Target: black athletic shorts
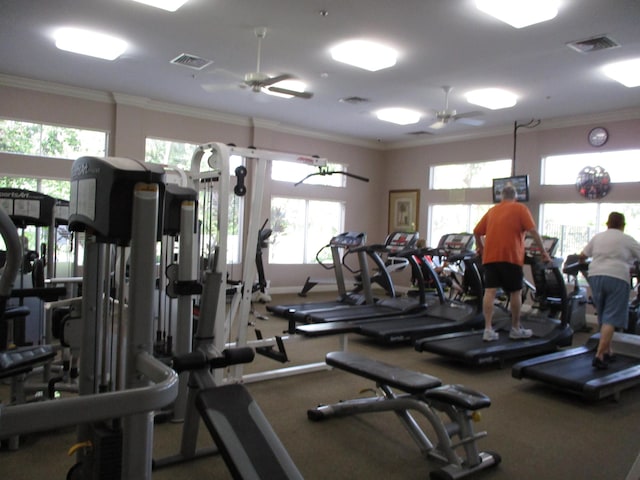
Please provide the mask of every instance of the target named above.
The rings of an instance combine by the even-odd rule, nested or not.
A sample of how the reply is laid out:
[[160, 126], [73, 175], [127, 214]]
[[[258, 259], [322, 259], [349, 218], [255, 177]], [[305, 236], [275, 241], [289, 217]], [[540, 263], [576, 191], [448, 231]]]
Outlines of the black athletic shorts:
[[508, 293], [517, 291], [522, 289], [523, 281], [523, 270], [522, 266], [505, 262], [487, 263], [483, 265], [484, 271], [484, 276], [485, 288], [501, 288]]

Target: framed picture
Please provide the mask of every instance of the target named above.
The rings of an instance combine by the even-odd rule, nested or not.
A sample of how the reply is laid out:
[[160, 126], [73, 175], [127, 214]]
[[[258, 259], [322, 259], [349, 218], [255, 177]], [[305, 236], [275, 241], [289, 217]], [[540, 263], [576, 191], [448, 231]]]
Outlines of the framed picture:
[[388, 225], [389, 233], [396, 231], [403, 231], [412, 232], [418, 230], [419, 190], [391, 190], [389, 193], [389, 220]]

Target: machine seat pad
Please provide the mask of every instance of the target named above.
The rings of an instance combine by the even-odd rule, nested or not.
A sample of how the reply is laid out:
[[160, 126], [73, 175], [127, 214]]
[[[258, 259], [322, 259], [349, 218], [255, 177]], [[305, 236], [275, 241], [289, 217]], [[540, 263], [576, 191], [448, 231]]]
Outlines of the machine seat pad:
[[2, 318], [7, 320], [15, 318], [25, 317], [30, 315], [30, 311], [29, 307], [23, 306], [10, 306], [12, 307], [7, 307]]
[[405, 369], [362, 356], [356, 353], [341, 351], [331, 352], [326, 355], [326, 364], [369, 379], [381, 384], [396, 388], [411, 394], [418, 394], [438, 386], [442, 384], [441, 380], [428, 374]]
[[429, 400], [434, 400], [468, 410], [477, 410], [491, 406], [491, 401], [489, 397], [479, 392], [461, 385], [444, 385], [437, 388], [430, 389], [424, 393], [424, 397]]
[[55, 348], [51, 345], [40, 345], [36, 346], [30, 346], [20, 347], [13, 349], [5, 350], [0, 352], [0, 379], [30, 370], [33, 365], [47, 361], [56, 355]]
[[303, 478], [261, 410], [245, 387], [239, 384], [232, 384], [223, 386], [208, 388], [200, 391], [196, 398], [196, 406], [203, 420], [222, 455], [234, 479], [256, 480], [265, 479], [291, 479], [302, 480]]

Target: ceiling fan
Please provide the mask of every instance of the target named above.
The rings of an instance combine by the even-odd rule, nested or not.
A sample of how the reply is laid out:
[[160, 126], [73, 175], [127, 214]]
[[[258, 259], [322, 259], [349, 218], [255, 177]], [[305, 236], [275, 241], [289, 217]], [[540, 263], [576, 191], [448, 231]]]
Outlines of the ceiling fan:
[[245, 73], [243, 83], [254, 92], [260, 92], [265, 89], [271, 92], [287, 95], [299, 98], [308, 99], [314, 95], [311, 92], [299, 91], [276, 85], [286, 80], [295, 79], [294, 75], [286, 73], [271, 77], [260, 71], [261, 63], [261, 51], [262, 41], [266, 36], [267, 29], [263, 27], [255, 28], [255, 34], [258, 39], [258, 46], [256, 72]]
[[428, 127], [434, 129], [439, 129], [444, 127], [448, 124], [457, 121], [464, 124], [477, 126], [482, 125], [484, 121], [475, 117], [483, 115], [483, 112], [479, 111], [473, 111], [462, 113], [458, 113], [453, 109], [449, 109], [449, 95], [453, 87], [449, 86], [442, 86], [445, 96], [444, 109], [435, 112], [436, 121]]

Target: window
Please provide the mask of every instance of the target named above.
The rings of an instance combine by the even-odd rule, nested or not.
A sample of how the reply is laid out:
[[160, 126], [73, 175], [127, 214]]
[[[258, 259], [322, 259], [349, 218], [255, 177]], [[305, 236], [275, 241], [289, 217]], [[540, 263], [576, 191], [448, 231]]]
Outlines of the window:
[[430, 188], [433, 190], [442, 190], [492, 187], [492, 179], [510, 176], [512, 172], [512, 163], [510, 159], [505, 160], [500, 160], [460, 164], [439, 165], [431, 167], [430, 172], [431, 184]]
[[[197, 144], [186, 143], [152, 138], [146, 138], [145, 143], [145, 162], [156, 163], [179, 168], [188, 172], [191, 167], [191, 159], [193, 154], [198, 146]], [[204, 155], [203, 159], [207, 158]], [[206, 163], [204, 160], [202, 163]]]
[[619, 183], [626, 182], [640, 182], [640, 169], [628, 167], [636, 164], [640, 158], [640, 150], [631, 150], [578, 154], [554, 156], [545, 157], [542, 161], [542, 185], [568, 185], [575, 184], [579, 173], [585, 167], [589, 166], [593, 167], [600, 166], [607, 170], [613, 182]]
[[[512, 161], [508, 159], [432, 166], [430, 170], [430, 190], [436, 190], [492, 188], [494, 178], [503, 178], [512, 175]], [[436, 246], [443, 235], [453, 233], [471, 232], [476, 224], [493, 204], [442, 204], [440, 205], [431, 205], [429, 209], [429, 222], [427, 240], [427, 244], [432, 247]]]
[[[332, 237], [343, 231], [345, 206], [343, 202], [309, 200], [296, 198], [272, 197], [270, 224], [272, 230], [271, 243], [269, 249], [269, 262], [283, 264], [309, 264], [316, 263], [316, 254], [323, 247], [328, 244]], [[323, 261], [331, 261], [330, 252], [326, 249]]]
[[106, 132], [88, 130], [10, 120], [0, 119], [0, 151], [7, 153], [70, 159], [74, 160], [82, 155], [102, 156], [106, 155], [107, 137]]
[[[145, 161], [151, 163], [156, 163], [178, 168], [184, 171], [190, 171], [191, 167], [192, 156], [198, 147], [197, 144], [158, 139], [147, 137], [145, 143]], [[244, 164], [242, 157], [235, 155], [229, 157], [229, 166], [231, 175], [234, 175], [235, 168]], [[202, 158], [199, 170], [203, 172], [212, 170], [208, 163], [208, 154], [205, 153]]]
[[[305, 179], [309, 175], [316, 174], [320, 171], [318, 167], [305, 164], [286, 161], [275, 160], [271, 162], [271, 180], [295, 183], [302, 181], [304, 179], [304, 184], [309, 184], [336, 187], [346, 187], [346, 176], [341, 174], [335, 175], [314, 175]], [[346, 171], [345, 165], [337, 164], [327, 163], [326, 171], [332, 172], [337, 171]]]
[[430, 226], [427, 241], [427, 245], [431, 247], [436, 247], [440, 239], [443, 235], [454, 233], [471, 232], [477, 223], [482, 217], [493, 205], [489, 204], [474, 205], [470, 204], [458, 204], [454, 205], [431, 205], [430, 210]]
[[565, 258], [571, 254], [580, 253], [582, 249], [595, 234], [606, 229], [606, 223], [609, 213], [615, 211], [625, 214], [626, 224], [625, 232], [640, 241], [640, 203], [599, 203], [555, 204], [549, 203], [541, 205], [541, 233], [548, 236], [559, 238], [559, 243], [555, 256]]

